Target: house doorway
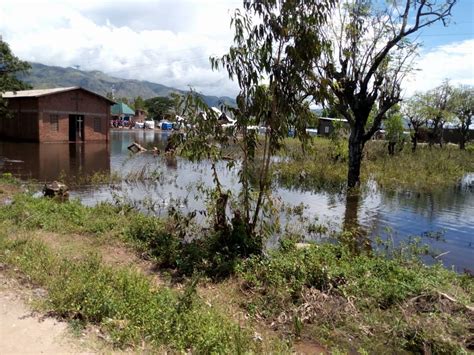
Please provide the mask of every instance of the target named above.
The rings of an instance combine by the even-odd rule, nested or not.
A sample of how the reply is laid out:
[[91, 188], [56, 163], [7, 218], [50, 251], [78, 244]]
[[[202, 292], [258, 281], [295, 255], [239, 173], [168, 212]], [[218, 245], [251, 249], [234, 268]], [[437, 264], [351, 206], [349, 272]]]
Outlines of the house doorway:
[[84, 141], [84, 116], [80, 115], [69, 115], [69, 141]]

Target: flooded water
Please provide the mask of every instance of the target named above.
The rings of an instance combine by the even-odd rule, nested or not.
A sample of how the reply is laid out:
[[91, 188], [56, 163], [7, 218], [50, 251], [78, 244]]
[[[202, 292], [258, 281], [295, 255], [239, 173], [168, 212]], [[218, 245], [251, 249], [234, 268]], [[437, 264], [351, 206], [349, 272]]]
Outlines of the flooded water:
[[[110, 144], [44, 144], [0, 142], [0, 172], [10, 172], [24, 179], [31, 178], [44, 182], [64, 177], [77, 177], [96, 173], [115, 174], [127, 177], [127, 181], [107, 186], [77, 186], [71, 191], [71, 195], [90, 205], [103, 201], [120, 201], [151, 210], [158, 214], [165, 214], [168, 206], [177, 205], [186, 210], [204, 210], [201, 189], [212, 186], [212, 178], [209, 164], [205, 162], [194, 164], [184, 159], [155, 156], [149, 152], [133, 155], [126, 148], [135, 141], [147, 147], [156, 146], [163, 149], [169, 134], [165, 132], [123, 130], [111, 132]], [[310, 219], [317, 218], [318, 222], [330, 225], [338, 230], [344, 225], [360, 225], [371, 236], [378, 235], [391, 238], [397, 243], [411, 236], [424, 236], [424, 240], [442, 255], [439, 259], [448, 267], [454, 267], [456, 271], [474, 270], [474, 192], [472, 181], [432, 194], [385, 191], [373, 184], [359, 197], [323, 192], [308, 192], [278, 188], [274, 189], [274, 195], [289, 205], [304, 204], [307, 208], [304, 214]], [[234, 172], [227, 170], [224, 163], [219, 168], [221, 182], [228, 188], [234, 191], [238, 189], [238, 180]], [[149, 180], [143, 181], [143, 176], [148, 176]]]

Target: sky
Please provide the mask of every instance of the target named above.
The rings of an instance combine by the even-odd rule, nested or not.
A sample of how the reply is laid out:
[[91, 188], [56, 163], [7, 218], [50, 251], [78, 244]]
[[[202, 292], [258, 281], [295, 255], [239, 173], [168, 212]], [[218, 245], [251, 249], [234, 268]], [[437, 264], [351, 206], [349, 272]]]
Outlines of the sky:
[[[0, 4], [0, 34], [17, 56], [24, 60], [65, 67], [74, 67], [84, 70], [99, 70], [116, 77], [151, 81], [181, 89], [193, 88], [205, 94], [223, 96], [235, 96], [238, 90], [237, 85], [229, 80], [226, 71], [212, 71], [209, 62], [209, 56], [223, 55], [232, 43], [233, 35], [229, 25], [231, 12], [242, 3], [238, 0], [73, 0], [2, 0]], [[474, 85], [474, 0], [460, 0], [454, 8], [452, 20], [448, 28], [438, 25], [423, 30], [417, 39], [424, 44], [418, 56], [414, 75], [404, 83], [405, 95], [433, 88], [447, 78], [454, 84]]]

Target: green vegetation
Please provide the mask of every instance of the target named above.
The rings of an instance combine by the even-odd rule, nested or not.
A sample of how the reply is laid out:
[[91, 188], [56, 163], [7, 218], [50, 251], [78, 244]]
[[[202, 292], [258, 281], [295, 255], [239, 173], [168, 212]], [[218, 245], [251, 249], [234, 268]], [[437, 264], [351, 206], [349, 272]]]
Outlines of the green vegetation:
[[[263, 351], [261, 347], [268, 345], [252, 340], [250, 329], [239, 325], [217, 309], [205, 304], [196, 294], [197, 277], [192, 279], [184, 290], [175, 290], [168, 286], [156, 286], [149, 277], [137, 270], [136, 265], [113, 267], [102, 261], [99, 252], [108, 245], [125, 242], [161, 267], [176, 267], [181, 246], [177, 243], [179, 235], [178, 225], [173, 228], [173, 234], [167, 232], [172, 223], [140, 214], [126, 206], [115, 206], [108, 204], [101, 204], [95, 207], [85, 207], [75, 200], [64, 202], [43, 198], [36, 198], [26, 192], [15, 195], [12, 203], [0, 208], [0, 262], [14, 267], [33, 283], [42, 286], [49, 292], [42, 306], [45, 311], [71, 321], [76, 325], [95, 324], [108, 334], [116, 346], [123, 348], [145, 345], [154, 349], [180, 351], [190, 350], [200, 353], [239, 353], [243, 351]], [[271, 346], [283, 352], [286, 346], [277, 341]], [[195, 259], [189, 258], [193, 264], [191, 272], [201, 266]], [[55, 246], [54, 250], [50, 248], [43, 239]]]
[[2, 37], [0, 35], [0, 119], [5, 119], [9, 118], [9, 113], [7, 110], [7, 101], [2, 98], [2, 93], [7, 91], [24, 90], [30, 87], [26, 84], [19, 79], [18, 80], [18, 75], [26, 73], [30, 68], [29, 63], [21, 60], [12, 53], [8, 44], [4, 42]]
[[11, 233], [21, 230], [31, 231], [38, 230], [63, 234], [71, 234], [86, 235], [99, 238], [98, 242], [110, 239], [117, 239], [127, 242], [140, 252], [155, 261], [159, 267], [174, 269], [178, 275], [191, 275], [196, 272], [202, 272], [212, 277], [220, 278], [233, 273], [234, 268], [240, 257], [249, 255], [249, 250], [241, 250], [243, 246], [252, 247], [252, 240], [242, 241], [245, 236], [238, 227], [229, 235], [221, 233], [209, 232], [202, 228], [195, 228], [197, 235], [189, 239], [187, 227], [192, 221], [189, 217], [176, 213], [164, 221], [155, 217], [142, 215], [134, 210], [129, 206], [116, 206], [105, 203], [92, 207], [84, 206], [77, 200], [73, 200], [62, 203], [50, 199], [36, 198], [29, 194], [18, 194], [13, 197], [13, 202], [7, 206], [0, 208], [0, 227]]
[[19, 184], [19, 180], [14, 177], [13, 174], [9, 173], [4, 173], [0, 174], [0, 184], [4, 184], [17, 185]]
[[[445, 146], [444, 148], [419, 146], [416, 152], [412, 153], [407, 145], [393, 156], [386, 155], [386, 142], [376, 141], [369, 141], [366, 146], [364, 159], [361, 170], [362, 181], [366, 182], [373, 178], [384, 189], [401, 190], [409, 190], [417, 192], [428, 192], [455, 186], [467, 172], [474, 172], [474, 157], [468, 146], [466, 151], [461, 151], [453, 146]], [[299, 141], [287, 139], [284, 146], [279, 153], [284, 159], [276, 165], [275, 170], [278, 182], [287, 187], [300, 188], [311, 190], [327, 189], [334, 191], [340, 191], [344, 189], [347, 170], [344, 154], [338, 153], [339, 149], [335, 149], [333, 141], [322, 138], [315, 138], [303, 153]], [[347, 151], [347, 145], [343, 148]]]
[[248, 331], [242, 329], [199, 300], [192, 284], [180, 294], [165, 287], [156, 288], [146, 276], [130, 269], [105, 266], [97, 256], [91, 255], [79, 260], [72, 260], [59, 257], [52, 252], [42, 243], [29, 239], [21, 239], [10, 240], [3, 236], [0, 240], [0, 261], [13, 266], [26, 275], [30, 281], [43, 287], [49, 292], [43, 306], [44, 310], [65, 319], [72, 320], [85, 324], [89, 323], [98, 325], [110, 335], [114, 344], [121, 347], [140, 346], [144, 340], [149, 347], [163, 350], [188, 351], [203, 353], [239, 353], [244, 350], [258, 349], [251, 339]]
[[240, 269], [247, 309], [299, 337], [318, 339], [330, 348], [369, 350], [373, 353], [385, 353], [389, 348], [397, 352], [403, 350], [418, 353], [463, 353], [467, 347], [472, 347], [471, 331], [473, 326], [474, 278], [466, 275], [461, 276], [438, 265], [430, 267], [424, 265], [413, 255], [414, 245], [406, 245], [388, 258], [384, 255], [362, 253], [355, 255], [342, 245], [326, 244], [313, 245], [299, 249], [291, 242], [285, 241], [280, 249], [273, 251], [266, 257], [253, 257], [244, 262]]
[[99, 236], [107, 234], [112, 235], [117, 235], [123, 228], [124, 224], [133, 212], [127, 212], [124, 206], [120, 208], [107, 204], [100, 204], [95, 207], [88, 207], [81, 204], [78, 200], [74, 200], [64, 203], [59, 203], [53, 200], [32, 197], [30, 194], [16, 194], [12, 203], [0, 209], [0, 226], [4, 225], [3, 229], [13, 228], [17, 229], [32, 230], [38, 229], [65, 234], [70, 233], [85, 234]]
[[[45, 288], [49, 292], [41, 306], [43, 310], [80, 325], [95, 324], [108, 334], [115, 345], [121, 348], [141, 346], [158, 350], [239, 353], [243, 352], [288, 351], [283, 343], [254, 340], [252, 336], [254, 322], [258, 319], [260, 327], [274, 329], [289, 341], [301, 339], [321, 343], [333, 350], [364, 349], [377, 352], [388, 349], [419, 352], [428, 349], [435, 353], [460, 352], [472, 346], [469, 330], [473, 320], [474, 282], [471, 276], [455, 274], [439, 265], [430, 267], [423, 265], [416, 255], [427, 250], [416, 244], [406, 244], [397, 249], [381, 247], [370, 252], [354, 253], [341, 244], [320, 244], [298, 249], [293, 240], [283, 239], [280, 248], [267, 254], [242, 258], [245, 253], [235, 249], [247, 244], [238, 233], [229, 239], [192, 224], [190, 216], [173, 213], [165, 220], [140, 214], [129, 207], [101, 204], [95, 207], [86, 207], [75, 201], [61, 202], [20, 193], [14, 196], [13, 203], [0, 207], [0, 262], [15, 268], [32, 282]], [[185, 281], [189, 286], [175, 289], [172, 284], [157, 284], [134, 264], [123, 263], [112, 267], [103, 258], [109, 254], [107, 246], [124, 242], [134, 248], [141, 257], [154, 262], [158, 273], [165, 271], [180, 277], [172, 281]], [[199, 281], [204, 274], [214, 278], [212, 295], [198, 292], [207, 281]], [[233, 311], [224, 311], [214, 302], [210, 305], [215, 293], [220, 293], [221, 303], [232, 303]], [[248, 321], [235, 320], [235, 309], [250, 315]], [[235, 285], [236, 301], [227, 291], [229, 280]], [[237, 270], [235, 277], [224, 281], [216, 281]], [[93, 248], [80, 248], [86, 240], [92, 241]], [[70, 244], [68, 249], [61, 244]]]

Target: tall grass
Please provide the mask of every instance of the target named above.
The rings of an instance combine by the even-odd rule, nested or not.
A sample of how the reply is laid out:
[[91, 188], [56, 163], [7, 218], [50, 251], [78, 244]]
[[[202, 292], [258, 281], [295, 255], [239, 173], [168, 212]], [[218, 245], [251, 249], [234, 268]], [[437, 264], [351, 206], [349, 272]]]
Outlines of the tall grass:
[[[467, 172], [474, 172], [474, 153], [468, 150], [463, 152], [456, 146], [448, 145], [442, 148], [437, 147], [419, 146], [416, 152], [412, 153], [408, 144], [393, 156], [389, 156], [387, 150], [385, 142], [379, 141], [369, 141], [366, 146], [361, 169], [361, 180], [366, 182], [370, 179], [375, 180], [379, 186], [388, 189], [398, 190], [402, 189], [420, 192], [434, 191], [457, 185]], [[287, 139], [279, 154], [284, 158], [275, 167], [275, 174], [279, 183], [283, 186], [313, 190], [322, 189], [340, 191], [345, 187], [347, 176], [347, 144], [341, 146], [328, 139], [322, 138], [314, 138], [303, 152], [299, 141], [292, 139]]]

